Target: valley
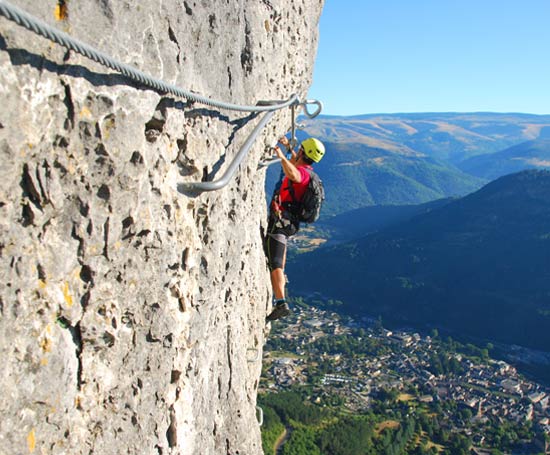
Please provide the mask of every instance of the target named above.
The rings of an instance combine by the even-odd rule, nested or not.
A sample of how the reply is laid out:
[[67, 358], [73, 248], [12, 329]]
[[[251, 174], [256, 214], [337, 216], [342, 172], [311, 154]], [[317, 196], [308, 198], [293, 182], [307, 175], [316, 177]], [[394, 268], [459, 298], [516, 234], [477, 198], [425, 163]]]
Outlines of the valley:
[[[550, 191], [550, 117], [518, 114], [455, 114], [451, 113], [322, 118], [306, 124], [306, 133], [320, 137], [328, 147], [327, 156], [316, 168], [324, 183], [327, 196], [320, 221], [305, 227], [290, 241], [287, 270], [294, 314], [288, 321], [274, 322], [266, 350], [259, 402], [267, 419], [263, 431], [265, 453], [285, 430], [287, 439], [278, 452], [283, 455], [322, 454], [529, 454], [542, 453], [550, 440], [548, 403], [550, 371]], [[273, 168], [268, 175], [267, 194], [277, 176]]]
[[[408, 454], [438, 453], [451, 454], [480, 453], [484, 450], [500, 450], [492, 453], [518, 453], [535, 454], [542, 450], [550, 430], [550, 388], [524, 376], [510, 363], [492, 358], [495, 346], [491, 344], [482, 347], [442, 337], [435, 329], [428, 335], [408, 329], [387, 330], [378, 319], [363, 318], [359, 320], [340, 315], [330, 308], [338, 307], [338, 301], [323, 309], [298, 298], [293, 305], [294, 313], [289, 319], [274, 325], [272, 336], [266, 347], [260, 393], [261, 403], [275, 412], [264, 433], [277, 421], [283, 422], [292, 431], [285, 454], [300, 454], [298, 435], [307, 431], [311, 432], [312, 451], [324, 443], [317, 429], [331, 421], [344, 421], [343, 429], [327, 447], [332, 447], [334, 455], [352, 452], [340, 451], [338, 439], [350, 438], [348, 419], [368, 420], [372, 430], [362, 452], [371, 447], [374, 453], [383, 453], [384, 447], [404, 447]], [[286, 406], [275, 397], [285, 396]], [[408, 437], [404, 436], [406, 426], [411, 427]]]

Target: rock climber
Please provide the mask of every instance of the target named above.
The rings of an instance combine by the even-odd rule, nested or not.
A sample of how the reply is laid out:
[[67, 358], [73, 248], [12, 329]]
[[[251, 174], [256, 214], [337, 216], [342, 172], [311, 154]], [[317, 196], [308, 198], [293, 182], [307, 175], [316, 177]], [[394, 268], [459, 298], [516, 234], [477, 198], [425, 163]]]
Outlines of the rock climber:
[[286, 258], [287, 240], [299, 231], [300, 223], [292, 212], [293, 204], [300, 201], [308, 186], [313, 163], [318, 163], [325, 153], [325, 148], [322, 142], [314, 138], [305, 139], [301, 144], [297, 152], [293, 151], [287, 137], [281, 137], [278, 142], [289, 151], [289, 159], [278, 145], [274, 149], [277, 157], [281, 159], [282, 171], [282, 179], [276, 187], [270, 205], [268, 227], [265, 243], [265, 247], [271, 275], [271, 280], [274, 297], [274, 307], [271, 313], [267, 316], [266, 321], [272, 321], [287, 316], [290, 312], [285, 296], [285, 290], [286, 278], [284, 272]]

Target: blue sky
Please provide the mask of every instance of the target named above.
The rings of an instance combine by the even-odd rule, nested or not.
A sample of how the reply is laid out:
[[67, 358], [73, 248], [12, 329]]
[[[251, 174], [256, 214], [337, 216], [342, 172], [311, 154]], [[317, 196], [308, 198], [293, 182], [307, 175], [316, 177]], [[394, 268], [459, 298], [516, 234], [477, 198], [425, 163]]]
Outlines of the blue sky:
[[323, 115], [354, 115], [372, 113], [436, 112], [466, 112], [481, 111], [550, 114], [550, 0], [326, 0], [320, 24], [320, 39], [312, 86], [307, 97], [321, 100], [324, 105]]

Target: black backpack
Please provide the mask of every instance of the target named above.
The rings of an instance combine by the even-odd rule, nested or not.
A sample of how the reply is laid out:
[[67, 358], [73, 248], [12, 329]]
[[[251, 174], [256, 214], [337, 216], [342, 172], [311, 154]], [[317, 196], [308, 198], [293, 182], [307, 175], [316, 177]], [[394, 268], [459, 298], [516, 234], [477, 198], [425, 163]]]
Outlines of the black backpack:
[[312, 170], [308, 170], [310, 177], [309, 182], [301, 201], [296, 201], [294, 190], [291, 180], [288, 180], [288, 188], [292, 198], [293, 202], [289, 208], [289, 210], [296, 218], [299, 222], [311, 223], [315, 222], [319, 217], [322, 204], [325, 199], [325, 194], [323, 184], [318, 175]]

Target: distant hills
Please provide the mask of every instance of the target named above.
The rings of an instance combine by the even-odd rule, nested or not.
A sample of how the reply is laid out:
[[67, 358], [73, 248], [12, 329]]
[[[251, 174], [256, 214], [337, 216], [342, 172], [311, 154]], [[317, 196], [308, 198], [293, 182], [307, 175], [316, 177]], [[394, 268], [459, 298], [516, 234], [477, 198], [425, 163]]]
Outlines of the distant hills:
[[523, 142], [539, 139], [550, 139], [550, 115], [479, 113], [420, 113], [416, 114], [379, 114], [345, 117], [320, 116], [312, 120], [308, 119], [303, 121], [307, 134], [320, 137], [332, 143], [361, 143], [369, 147], [409, 156], [426, 156], [454, 164], [459, 163], [473, 156], [483, 155], [500, 151]]
[[491, 154], [472, 157], [458, 164], [458, 167], [467, 173], [482, 178], [492, 180], [501, 176], [519, 171], [528, 168], [550, 168], [550, 139], [540, 139], [529, 141], [513, 146], [502, 151]]
[[436, 326], [478, 337], [550, 350], [550, 171], [525, 171], [503, 177], [460, 199], [441, 202], [441, 206], [419, 208], [417, 215], [403, 217], [401, 222], [350, 242], [317, 250], [294, 258], [288, 266], [292, 290], [307, 293], [318, 292], [327, 297], [342, 300], [346, 312], [383, 316], [385, 321], [412, 326]]
[[[307, 135], [319, 137], [327, 145], [327, 156], [316, 167], [326, 185], [327, 199], [323, 214], [325, 220], [332, 216], [365, 206], [419, 204], [437, 199], [465, 195], [478, 189], [490, 180], [505, 174], [531, 168], [549, 168], [550, 117], [526, 114], [460, 113], [426, 113], [422, 114], [392, 114], [345, 117], [320, 116], [314, 119], [303, 119], [304, 132], [300, 132], [299, 139]], [[268, 173], [266, 192], [270, 195], [278, 172], [275, 165]]]
[[[416, 204], [446, 197], [463, 195], [476, 190], [487, 181], [465, 173], [454, 166], [428, 157], [413, 155], [405, 155], [382, 149], [372, 148], [364, 144], [351, 142], [333, 143], [323, 139], [328, 151], [323, 160], [314, 167], [324, 182], [326, 193], [326, 201], [322, 213], [323, 219], [354, 209], [374, 205], [393, 205]], [[273, 166], [268, 172], [266, 192], [270, 195], [280, 170], [280, 166]]]
[[332, 143], [325, 140], [328, 152], [325, 157], [315, 168], [325, 184], [326, 194], [326, 203], [322, 213], [324, 218], [358, 208], [374, 205], [416, 204], [446, 197], [463, 195], [474, 191], [484, 184], [485, 180], [466, 174], [455, 167], [428, 157], [398, 154], [381, 149], [374, 149], [359, 143]]

